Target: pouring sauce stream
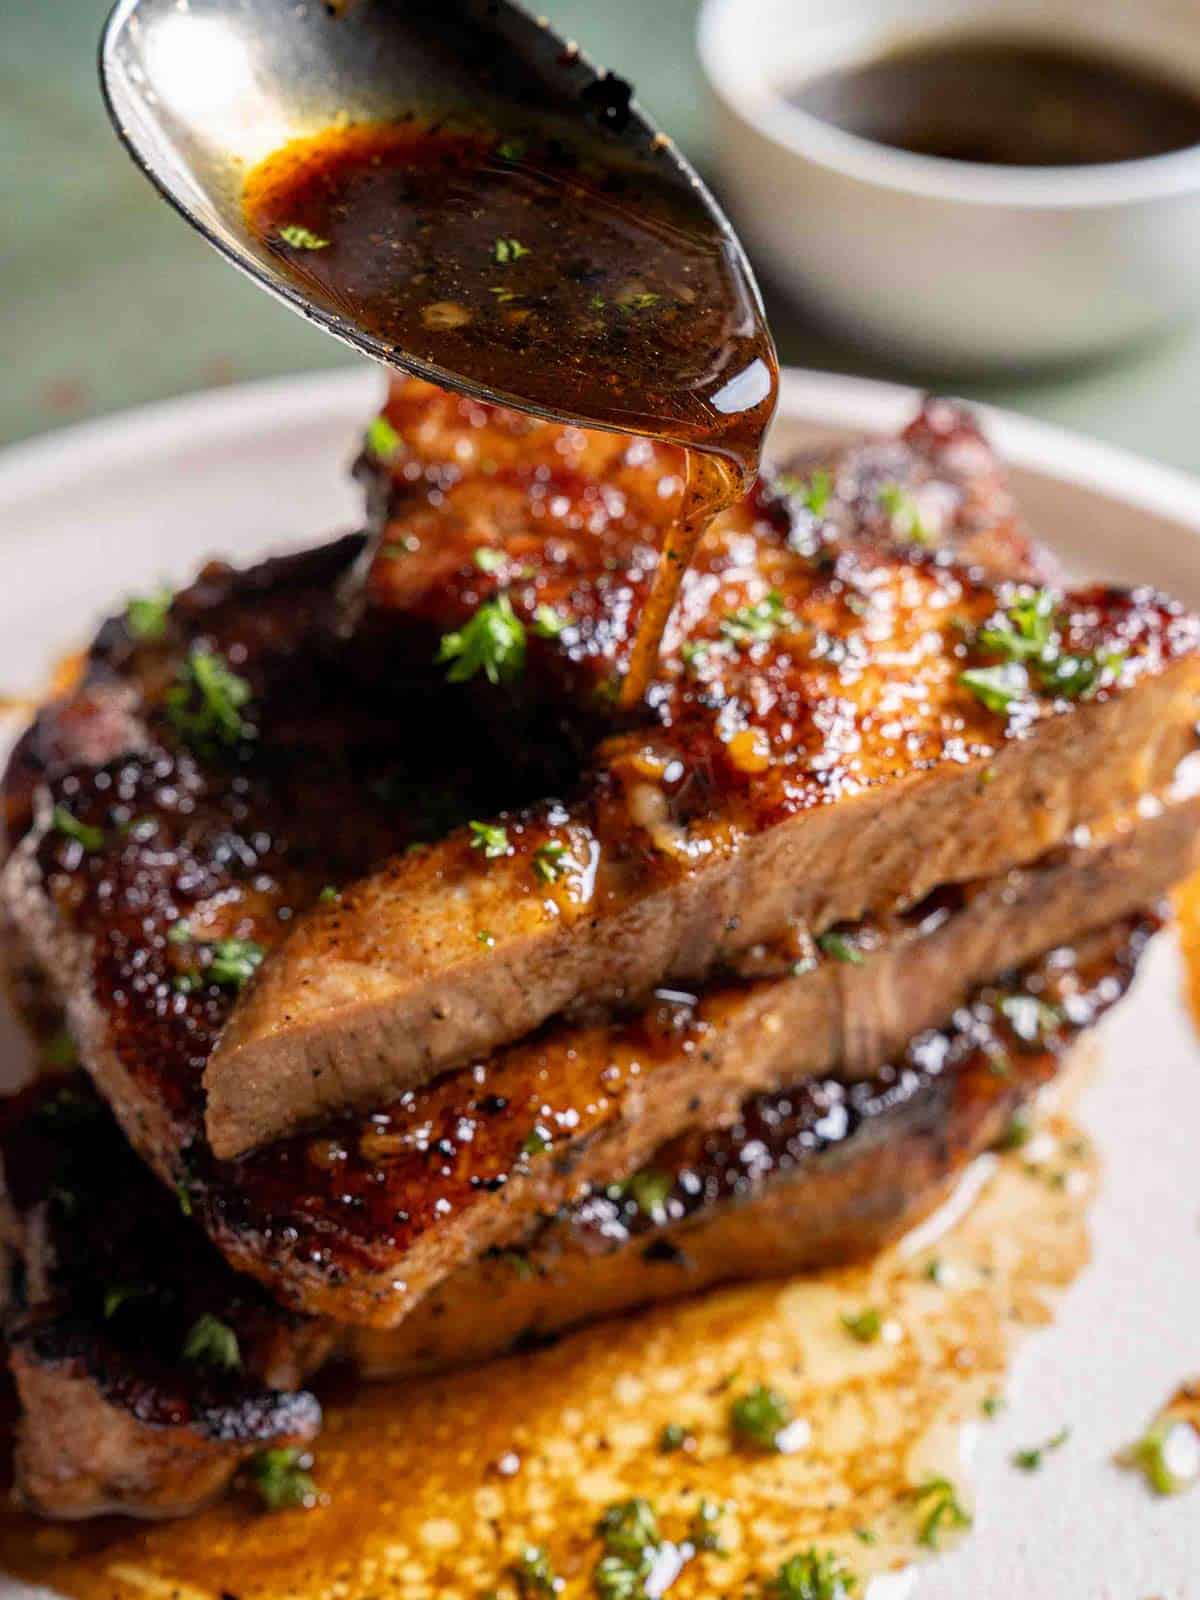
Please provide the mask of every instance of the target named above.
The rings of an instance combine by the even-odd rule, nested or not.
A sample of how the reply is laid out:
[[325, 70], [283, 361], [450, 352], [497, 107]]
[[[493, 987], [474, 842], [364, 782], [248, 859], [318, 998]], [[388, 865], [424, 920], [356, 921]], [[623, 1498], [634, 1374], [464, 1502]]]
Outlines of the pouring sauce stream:
[[756, 292], [738, 251], [697, 190], [682, 184], [673, 168], [659, 176], [619, 145], [541, 120], [514, 132], [458, 120], [432, 123], [415, 116], [391, 122], [355, 124], [286, 145], [251, 172], [242, 195], [248, 229], [310, 297], [368, 332], [379, 345], [436, 382], [457, 374], [488, 387], [517, 408], [680, 444], [687, 455], [686, 488], [639, 630], [619, 700], [628, 708], [641, 700], [654, 668], [658, 645], [691, 555], [709, 522], [752, 483], [777, 393], [777, 363]]

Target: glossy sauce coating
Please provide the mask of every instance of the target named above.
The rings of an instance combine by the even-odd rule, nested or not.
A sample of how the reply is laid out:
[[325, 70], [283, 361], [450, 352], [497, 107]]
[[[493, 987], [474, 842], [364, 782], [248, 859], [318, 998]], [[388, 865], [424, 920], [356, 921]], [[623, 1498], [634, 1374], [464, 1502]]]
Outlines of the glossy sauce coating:
[[708, 520], [752, 481], [776, 396], [776, 356], [743, 264], [694, 191], [655, 177], [604, 141], [574, 142], [536, 126], [518, 136], [411, 121], [329, 131], [276, 152], [249, 176], [244, 199], [248, 226], [307, 293], [378, 338], [382, 350], [480, 383], [523, 406], [622, 431], [671, 439], [710, 458], [689, 466], [687, 503], [663, 547], [661, 577], [642, 618], [643, 635], [621, 694], [629, 705], [641, 699], [679, 581]]

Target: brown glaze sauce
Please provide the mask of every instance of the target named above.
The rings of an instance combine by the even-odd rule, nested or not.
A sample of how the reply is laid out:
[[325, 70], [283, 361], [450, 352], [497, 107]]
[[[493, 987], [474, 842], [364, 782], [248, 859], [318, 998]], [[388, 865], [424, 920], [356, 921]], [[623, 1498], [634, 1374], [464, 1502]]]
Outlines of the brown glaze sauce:
[[791, 92], [788, 98], [799, 108], [839, 128], [884, 145], [921, 155], [988, 165], [1039, 167], [1072, 167], [1149, 158], [1183, 150], [1200, 143], [1200, 93], [1193, 84], [1131, 58], [1122, 59], [1087, 46], [1043, 39], [950, 34], [901, 47], [876, 59], [815, 77]]
[[[667, 1589], [672, 1600], [757, 1592], [785, 1558], [812, 1545], [834, 1551], [870, 1597], [872, 1576], [926, 1557], [918, 1486], [945, 1477], [969, 1510], [961, 1447], [963, 1424], [984, 1423], [984, 1401], [1001, 1393], [1011, 1344], [1021, 1331], [1049, 1321], [1054, 1298], [1088, 1261], [1086, 1210], [1097, 1178], [1091, 1156], [1070, 1123], [1055, 1112], [1024, 1149], [979, 1167], [940, 1216], [867, 1265], [724, 1292], [580, 1333], [546, 1349], [454, 1376], [325, 1395], [326, 1421], [314, 1468], [321, 1501], [313, 1510], [263, 1514], [236, 1494], [202, 1514], [175, 1524], [45, 1525], [8, 1508], [0, 1514], [0, 1560], [5, 1570], [81, 1600], [379, 1600], [517, 1599], [510, 1564], [526, 1544], [543, 1546], [562, 1579], [564, 1600], [592, 1595], [597, 1517], [612, 1502], [640, 1494], [654, 1503], [663, 1537], [681, 1541], [702, 1497], [723, 1502], [721, 1553], [695, 1554]], [[760, 1454], [736, 1446], [729, 1429], [730, 1400], [761, 1381], [784, 1393], [807, 1439], [793, 1454]], [[841, 1320], [876, 1306], [885, 1317], [881, 1337], [867, 1345], [849, 1337]], [[688, 1447], [664, 1454], [658, 1440], [669, 1422], [687, 1429]]]
[[756, 293], [737, 251], [716, 226], [697, 192], [634, 163], [615, 145], [533, 126], [518, 134], [410, 120], [330, 130], [277, 151], [251, 173], [243, 190], [247, 226], [308, 296], [373, 336], [381, 349], [424, 364], [433, 379], [453, 373], [486, 385], [513, 405], [577, 422], [674, 441], [689, 452], [687, 480], [676, 523], [662, 550], [661, 569], [643, 612], [639, 637], [620, 697], [627, 706], [641, 700], [683, 574], [706, 525], [752, 482], [776, 400], [777, 363]]

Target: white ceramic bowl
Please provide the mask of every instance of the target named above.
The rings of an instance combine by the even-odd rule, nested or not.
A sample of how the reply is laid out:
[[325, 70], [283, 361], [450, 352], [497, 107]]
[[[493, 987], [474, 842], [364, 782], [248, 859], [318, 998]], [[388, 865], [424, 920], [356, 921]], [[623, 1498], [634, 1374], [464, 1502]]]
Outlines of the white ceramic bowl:
[[940, 160], [883, 147], [828, 125], [788, 103], [784, 96], [810, 76], [938, 30], [1003, 32], [1079, 41], [1182, 73], [1200, 85], [1200, 7], [1195, 0], [871, 0], [705, 0], [699, 26], [700, 55], [716, 101], [718, 166], [723, 198], [763, 270], [845, 334], [907, 359], [946, 368], [1011, 367], [1070, 361], [1140, 338], [1200, 305], [1200, 147], [1152, 159], [1077, 168], [1003, 168]]

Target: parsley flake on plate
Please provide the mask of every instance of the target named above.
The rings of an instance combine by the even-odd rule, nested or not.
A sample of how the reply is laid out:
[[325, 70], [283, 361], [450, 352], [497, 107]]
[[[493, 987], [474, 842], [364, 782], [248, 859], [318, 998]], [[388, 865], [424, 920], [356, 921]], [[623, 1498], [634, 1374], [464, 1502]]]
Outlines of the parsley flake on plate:
[[311, 1454], [297, 1447], [280, 1447], [262, 1451], [252, 1458], [246, 1469], [247, 1478], [258, 1494], [265, 1508], [272, 1511], [311, 1506], [317, 1502], [316, 1487], [310, 1474], [313, 1461]]

